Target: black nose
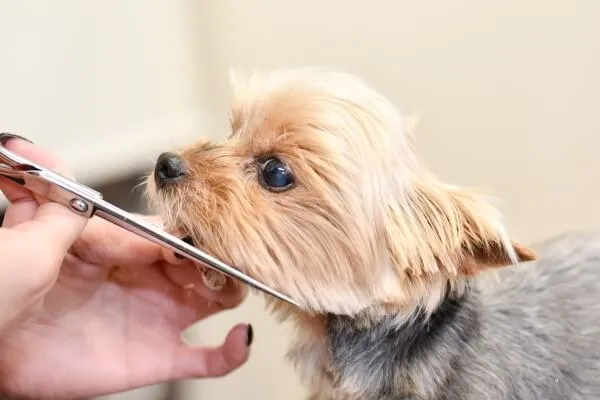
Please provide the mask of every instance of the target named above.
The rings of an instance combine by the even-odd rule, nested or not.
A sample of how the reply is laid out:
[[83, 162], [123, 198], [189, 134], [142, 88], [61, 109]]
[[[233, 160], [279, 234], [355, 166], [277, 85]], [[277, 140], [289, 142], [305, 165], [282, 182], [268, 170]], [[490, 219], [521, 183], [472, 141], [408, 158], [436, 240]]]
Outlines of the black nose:
[[178, 155], [170, 153], [162, 153], [157, 160], [154, 173], [156, 183], [161, 187], [178, 181], [185, 176], [185, 168], [183, 160]]

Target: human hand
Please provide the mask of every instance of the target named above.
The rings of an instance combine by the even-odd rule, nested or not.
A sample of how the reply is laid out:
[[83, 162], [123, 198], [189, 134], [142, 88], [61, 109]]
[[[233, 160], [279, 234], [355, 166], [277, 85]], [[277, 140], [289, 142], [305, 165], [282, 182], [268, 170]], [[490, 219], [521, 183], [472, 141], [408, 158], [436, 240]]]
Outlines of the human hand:
[[[105, 221], [93, 217], [89, 222], [61, 205], [45, 202], [9, 181], [0, 178], [0, 188], [11, 201], [0, 234], [0, 252], [2, 256], [0, 301], [6, 306], [0, 312], [0, 386], [5, 393], [22, 398], [82, 398], [111, 393], [171, 380], [222, 376], [243, 365], [248, 358], [252, 332], [250, 325], [240, 324], [232, 328], [221, 345], [213, 348], [193, 348], [182, 342], [180, 332], [195, 322], [223, 310], [237, 306], [247, 293], [231, 281], [219, 294], [208, 290], [191, 262], [176, 259], [172, 253]], [[69, 174], [61, 161], [36, 146], [13, 139], [5, 145], [11, 150], [55, 171]]]

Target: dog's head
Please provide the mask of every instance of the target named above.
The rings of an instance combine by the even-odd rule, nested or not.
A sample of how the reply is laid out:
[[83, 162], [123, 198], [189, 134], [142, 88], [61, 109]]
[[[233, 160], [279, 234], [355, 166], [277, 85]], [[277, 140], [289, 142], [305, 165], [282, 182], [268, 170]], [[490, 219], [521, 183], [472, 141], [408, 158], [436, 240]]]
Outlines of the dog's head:
[[234, 96], [229, 137], [219, 144], [202, 138], [184, 149], [161, 155], [148, 185], [151, 200], [158, 206], [171, 228], [186, 231], [202, 249], [299, 301], [305, 308], [319, 312], [355, 313], [369, 306], [430, 302], [451, 283], [490, 267], [502, 266], [535, 258], [531, 251], [512, 242], [505, 233], [497, 211], [475, 195], [439, 182], [416, 159], [399, 113], [390, 102], [357, 78], [341, 73], [315, 69], [298, 69], [253, 76], [241, 80], [233, 77]]

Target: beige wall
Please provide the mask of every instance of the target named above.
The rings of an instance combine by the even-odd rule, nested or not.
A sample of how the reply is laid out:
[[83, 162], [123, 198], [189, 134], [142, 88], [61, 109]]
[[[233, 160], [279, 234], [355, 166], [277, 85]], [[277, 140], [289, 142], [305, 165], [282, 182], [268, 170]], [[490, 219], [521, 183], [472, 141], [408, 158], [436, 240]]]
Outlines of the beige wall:
[[[568, 229], [600, 227], [598, 169], [600, 86], [600, 3], [596, 0], [550, 1], [546, 0], [364, 1], [269, 0], [141, 1], [127, 2], [108, 1], [101, 7], [88, 2], [54, 3], [38, 13], [57, 15], [59, 19], [90, 18], [89, 7], [109, 24], [78, 25], [79, 42], [72, 42], [61, 54], [76, 63], [65, 74], [55, 64], [51, 75], [41, 75], [40, 70], [54, 55], [49, 51], [34, 59], [27, 71], [37, 77], [34, 85], [76, 86], [72, 75], [98, 69], [108, 73], [89, 76], [109, 94], [94, 102], [94, 115], [85, 101], [65, 101], [66, 92], [40, 98], [35, 108], [45, 119], [43, 123], [26, 125], [41, 138], [49, 122], [55, 131], [71, 120], [75, 123], [70, 132], [104, 132], [118, 135], [122, 126], [152, 126], [154, 120], [169, 121], [145, 137], [156, 145], [138, 148], [139, 158], [152, 157], [168, 135], [171, 142], [181, 141], [197, 133], [216, 137], [225, 135], [228, 94], [227, 68], [255, 69], [312, 64], [325, 64], [359, 74], [377, 86], [407, 113], [417, 112], [422, 116], [417, 136], [420, 153], [436, 173], [454, 183], [479, 187], [498, 198], [512, 233], [521, 240], [534, 241]], [[282, 359], [287, 341], [286, 327], [277, 327], [262, 309], [262, 301], [252, 298], [244, 307], [202, 323], [190, 333], [195, 342], [218, 343], [231, 324], [244, 320], [254, 323], [256, 335], [251, 362], [236, 373], [218, 380], [188, 382], [184, 387], [185, 399], [303, 399], [296, 377]], [[4, 111], [24, 112], [25, 106], [15, 109], [8, 96], [19, 96], [19, 87], [8, 82], [10, 92], [0, 92], [0, 120], [13, 117]], [[133, 71], [147, 66], [144, 83], [137, 86], [119, 77], [128, 64]], [[75, 50], [103, 53], [91, 64], [81, 61]], [[7, 37], [3, 29], [2, 46], [16, 46], [24, 37]], [[74, 93], [85, 100], [91, 95], [85, 88]], [[130, 51], [108, 45], [117, 43], [130, 46]], [[26, 80], [16, 63], [12, 72]], [[105, 30], [112, 31], [108, 39], [98, 38]], [[0, 11], [0, 27], [5, 26], [5, 15]], [[60, 112], [54, 120], [48, 116], [58, 108]], [[96, 162], [102, 165], [108, 160], [99, 155]], [[30, 11], [23, 11], [18, 18], [27, 19]], [[69, 106], [75, 110], [75, 119], [70, 119]], [[51, 29], [66, 29], [60, 23]], [[66, 43], [66, 35], [55, 40]], [[25, 117], [13, 123], [30, 121]], [[28, 28], [39, 29], [35, 22]], [[116, 58], [120, 63], [108, 66]]]
[[32, 0], [28, 1], [0, 1], [0, 130], [24, 134], [36, 142], [55, 149], [68, 160], [80, 180], [95, 183], [121, 175], [127, 169], [151, 167], [154, 155], [168, 146], [190, 139], [199, 131], [206, 130], [210, 119], [203, 115], [208, 85], [204, 77], [204, 56], [200, 57], [202, 39], [198, 34], [197, 9], [201, 3], [193, 0], [181, 1], [143, 0], [122, 1], [118, 0], [93, 1], [65, 0], [56, 1]]

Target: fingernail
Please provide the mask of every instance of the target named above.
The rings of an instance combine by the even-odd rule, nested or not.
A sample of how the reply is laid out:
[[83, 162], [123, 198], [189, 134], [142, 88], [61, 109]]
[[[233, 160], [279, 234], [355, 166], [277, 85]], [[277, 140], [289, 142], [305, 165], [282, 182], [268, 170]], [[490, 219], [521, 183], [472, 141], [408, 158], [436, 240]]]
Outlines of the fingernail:
[[253, 340], [253, 329], [251, 324], [248, 324], [247, 329], [247, 336], [246, 345], [249, 346], [252, 344]]
[[0, 133], [0, 144], [5, 145], [11, 140], [14, 139], [19, 139], [33, 144], [34, 143], [30, 140], [21, 136], [15, 134], [7, 133]]
[[[192, 246], [194, 246], [193, 239], [190, 237], [192, 236], [187, 236], [184, 238], [182, 238], [182, 242], [183, 241], [188, 244]], [[183, 256], [178, 253], [174, 253], [176, 258], [181, 259], [186, 258]]]

